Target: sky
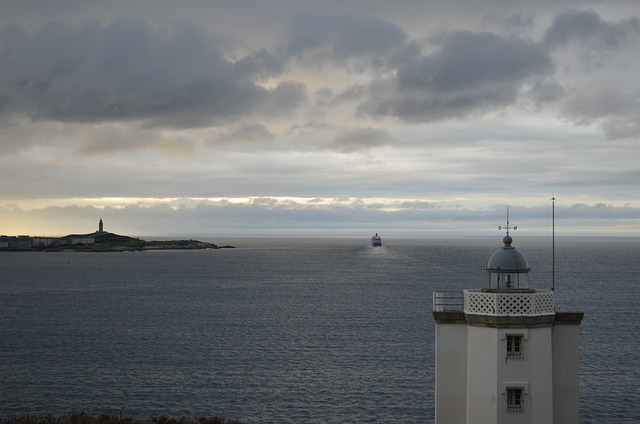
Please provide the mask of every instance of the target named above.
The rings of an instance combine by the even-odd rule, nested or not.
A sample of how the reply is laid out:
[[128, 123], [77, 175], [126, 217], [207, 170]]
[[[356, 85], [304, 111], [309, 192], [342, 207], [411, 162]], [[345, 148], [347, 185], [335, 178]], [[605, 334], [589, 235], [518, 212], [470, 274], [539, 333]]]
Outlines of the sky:
[[520, 234], [595, 235], [640, 236], [640, 3], [636, 0], [447, 0], [321, 0], [182, 0], [62, 0], [56, 1], [0, 0], [0, 233], [56, 236], [95, 231], [101, 217], [107, 231], [134, 236], [213, 235], [454, 235], [496, 234], [508, 215]]

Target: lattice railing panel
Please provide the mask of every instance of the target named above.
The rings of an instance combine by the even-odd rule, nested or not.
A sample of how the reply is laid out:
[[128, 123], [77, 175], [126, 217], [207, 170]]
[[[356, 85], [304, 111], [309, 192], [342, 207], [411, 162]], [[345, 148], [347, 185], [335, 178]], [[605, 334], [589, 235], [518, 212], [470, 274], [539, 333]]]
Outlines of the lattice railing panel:
[[544, 312], [547, 311], [555, 311], [554, 304], [554, 300], [553, 293], [546, 293], [546, 296], [538, 296], [534, 298], [535, 302], [535, 310]]
[[491, 293], [476, 291], [464, 290], [464, 312], [472, 314], [497, 315], [545, 315], [554, 313], [554, 301], [552, 292], [518, 293]]

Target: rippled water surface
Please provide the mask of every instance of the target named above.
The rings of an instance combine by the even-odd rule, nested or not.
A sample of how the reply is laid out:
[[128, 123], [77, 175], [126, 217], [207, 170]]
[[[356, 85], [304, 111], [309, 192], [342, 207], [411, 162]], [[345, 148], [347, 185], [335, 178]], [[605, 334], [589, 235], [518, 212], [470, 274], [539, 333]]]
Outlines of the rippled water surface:
[[[216, 243], [236, 245], [237, 249], [119, 253], [0, 253], [0, 416], [30, 413], [111, 412], [140, 417], [217, 415], [253, 423], [433, 423], [434, 359], [434, 324], [430, 313], [433, 290], [475, 288], [485, 285], [483, 268], [491, 254], [501, 246], [501, 238], [388, 238], [381, 249], [369, 247], [367, 238], [242, 238], [209, 240]], [[558, 239], [556, 247], [556, 288], [558, 309], [577, 309], [586, 312], [581, 328], [581, 414], [583, 423], [634, 423], [640, 421], [638, 338], [640, 286], [640, 240], [634, 238]], [[541, 289], [551, 287], [551, 250], [548, 238], [515, 237], [514, 246], [526, 255], [532, 268], [531, 285]]]

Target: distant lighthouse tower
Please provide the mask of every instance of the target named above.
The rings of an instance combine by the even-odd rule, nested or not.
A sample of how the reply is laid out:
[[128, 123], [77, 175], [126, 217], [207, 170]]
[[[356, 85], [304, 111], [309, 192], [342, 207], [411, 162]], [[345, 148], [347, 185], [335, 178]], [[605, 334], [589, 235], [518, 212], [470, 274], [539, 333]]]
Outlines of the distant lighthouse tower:
[[103, 232], [104, 231], [103, 222], [101, 218], [99, 221], [99, 226], [98, 230], [99, 232]]
[[506, 235], [503, 239], [504, 245], [489, 258], [486, 287], [455, 292], [434, 292], [433, 313], [436, 324], [436, 370], [435, 400], [436, 424], [579, 424], [579, 326], [584, 312], [559, 312], [555, 310], [554, 291], [529, 288], [529, 266], [525, 257], [513, 247], [507, 213]]

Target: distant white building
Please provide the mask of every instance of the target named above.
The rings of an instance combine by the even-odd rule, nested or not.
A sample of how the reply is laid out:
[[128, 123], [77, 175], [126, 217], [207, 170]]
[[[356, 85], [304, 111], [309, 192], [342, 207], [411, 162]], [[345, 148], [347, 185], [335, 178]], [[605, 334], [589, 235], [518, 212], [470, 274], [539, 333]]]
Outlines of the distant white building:
[[12, 236], [8, 236], [2, 235], [4, 236], [0, 236], [0, 248], [5, 249], [31, 249], [31, 238], [27, 235]]
[[86, 244], [94, 244], [96, 239], [92, 236], [84, 235], [71, 235], [66, 238], [69, 240], [69, 245]]
[[513, 247], [507, 224], [507, 235], [503, 238], [504, 246], [492, 255], [487, 266], [487, 287], [459, 292], [434, 292], [433, 313], [436, 324], [436, 381], [435, 400], [436, 424], [579, 424], [579, 326], [584, 312], [559, 312], [555, 310], [554, 292], [550, 290], [537, 290], [529, 288], [528, 273], [530, 269], [526, 258]]
[[56, 237], [31, 237], [31, 247], [37, 248], [46, 247], [54, 247], [62, 245], [68, 244], [68, 240], [64, 238]]

